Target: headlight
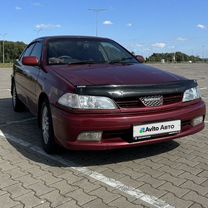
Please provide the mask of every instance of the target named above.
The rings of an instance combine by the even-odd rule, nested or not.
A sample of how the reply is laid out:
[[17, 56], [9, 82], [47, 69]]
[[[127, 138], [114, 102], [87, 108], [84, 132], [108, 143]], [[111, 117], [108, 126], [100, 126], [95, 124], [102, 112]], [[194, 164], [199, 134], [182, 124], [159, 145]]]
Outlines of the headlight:
[[117, 107], [111, 99], [106, 97], [92, 96], [85, 96], [71, 93], [67, 93], [65, 94], [59, 98], [58, 103], [64, 106], [77, 109], [113, 109], [117, 109]]
[[183, 102], [191, 101], [197, 99], [201, 97], [201, 95], [199, 87], [198, 86], [193, 88], [187, 89], [184, 93], [183, 98]]

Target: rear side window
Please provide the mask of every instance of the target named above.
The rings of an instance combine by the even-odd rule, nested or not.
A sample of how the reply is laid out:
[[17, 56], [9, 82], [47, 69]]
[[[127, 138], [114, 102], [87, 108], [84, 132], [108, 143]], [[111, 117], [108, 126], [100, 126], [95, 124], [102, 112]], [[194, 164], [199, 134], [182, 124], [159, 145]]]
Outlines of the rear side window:
[[32, 50], [32, 54], [31, 52], [30, 56], [36, 56], [38, 59], [39, 61], [41, 59], [42, 49], [42, 44], [39, 42], [37, 42]]

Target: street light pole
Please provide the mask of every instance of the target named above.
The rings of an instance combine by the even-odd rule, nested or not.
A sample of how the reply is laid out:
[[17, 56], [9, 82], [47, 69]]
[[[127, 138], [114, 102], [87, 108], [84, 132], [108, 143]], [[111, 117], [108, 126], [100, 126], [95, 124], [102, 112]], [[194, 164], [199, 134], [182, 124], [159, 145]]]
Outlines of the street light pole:
[[0, 34], [1, 37], [2, 35], [2, 61], [3, 65], [5, 61], [5, 56], [4, 51], [5, 47], [4, 46], [4, 39], [7, 34], [8, 33], [3, 33], [5, 34]]
[[96, 18], [96, 36], [98, 36], [98, 14], [101, 12], [106, 11], [106, 9], [89, 9], [87, 10], [95, 12]]
[[98, 36], [98, 12], [94, 13], [96, 14], [96, 36]]

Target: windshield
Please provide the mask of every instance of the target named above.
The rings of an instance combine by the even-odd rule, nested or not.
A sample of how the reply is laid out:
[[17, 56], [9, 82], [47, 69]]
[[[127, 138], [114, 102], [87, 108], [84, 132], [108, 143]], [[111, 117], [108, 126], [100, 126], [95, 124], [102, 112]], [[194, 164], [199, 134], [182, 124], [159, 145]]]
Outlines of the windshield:
[[64, 64], [99, 64], [104, 63], [113, 64], [118, 63], [127, 64], [140, 63], [132, 55], [115, 42], [111, 41], [90, 40], [82, 39], [68, 39], [64, 38], [66, 39], [50, 40], [48, 43], [47, 57], [47, 61], [49, 65]]

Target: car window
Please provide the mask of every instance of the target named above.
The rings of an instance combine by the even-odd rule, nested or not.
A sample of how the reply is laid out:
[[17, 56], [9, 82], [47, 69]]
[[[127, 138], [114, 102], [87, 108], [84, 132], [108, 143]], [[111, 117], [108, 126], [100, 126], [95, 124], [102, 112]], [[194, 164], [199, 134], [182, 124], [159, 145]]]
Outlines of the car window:
[[70, 40], [61, 40], [59, 41], [55, 41], [49, 42], [48, 47], [48, 63], [50, 64], [69, 63], [83, 61], [87, 60], [92, 61], [98, 62], [98, 63], [102, 62], [106, 62], [103, 55], [99, 49], [99, 45], [97, 42], [93, 41]]
[[42, 48], [42, 44], [39, 42], [37, 42], [33, 48], [31, 53], [30, 56], [36, 56], [38, 59], [39, 61], [41, 57]]
[[31, 44], [25, 51], [23, 55], [23, 57], [28, 56], [30, 56], [32, 50], [34, 46], [34, 44]]
[[98, 64], [103, 63], [108, 63], [121, 61], [131, 63], [138, 63], [133, 56], [124, 49], [119, 45], [114, 42], [108, 41], [93, 40], [83, 39], [56, 39], [48, 41], [47, 52], [47, 60], [49, 65], [61, 64], [65, 64], [82, 63], [89, 62]]
[[30, 55], [32, 50], [34, 46], [34, 44], [32, 44], [28, 46], [21, 55], [19, 59], [21, 62], [22, 60], [22, 58], [26, 56], [29, 56]]
[[117, 47], [112, 44], [108, 42], [101, 42], [101, 44], [104, 50], [108, 57], [109, 61], [117, 60], [127, 58], [129, 57], [129, 54], [125, 53], [122, 49], [121, 51], [121, 48], [117, 46]]

